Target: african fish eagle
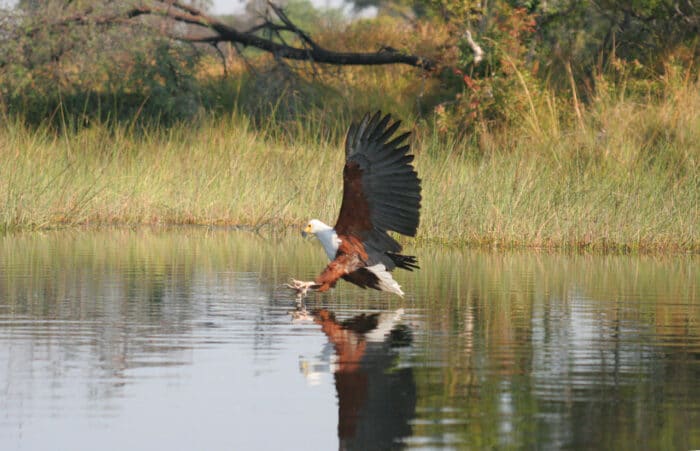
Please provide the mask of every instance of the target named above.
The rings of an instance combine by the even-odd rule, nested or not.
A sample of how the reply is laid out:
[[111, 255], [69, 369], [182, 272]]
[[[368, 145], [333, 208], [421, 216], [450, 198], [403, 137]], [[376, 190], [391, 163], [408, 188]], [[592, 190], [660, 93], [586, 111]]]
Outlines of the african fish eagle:
[[421, 199], [421, 183], [412, 165], [414, 155], [407, 155], [410, 146], [404, 143], [411, 133], [407, 132], [391, 139], [400, 125], [400, 121], [393, 122], [390, 115], [383, 116], [378, 112], [371, 116], [367, 113], [359, 123], [353, 123], [349, 129], [345, 145], [346, 160], [343, 171], [343, 197], [339, 215], [334, 228], [316, 219], [311, 219], [302, 231], [302, 235], [314, 234], [321, 243], [330, 261], [324, 271], [312, 282], [293, 280], [288, 286], [296, 291], [300, 299], [309, 289], [322, 292], [334, 287], [340, 277], [363, 288], [368, 287], [397, 294], [403, 297], [403, 292], [389, 272], [397, 267], [411, 271], [418, 268], [416, 257], [398, 254], [402, 249], [401, 245], [386, 232], [391, 231], [408, 236], [415, 236], [419, 222], [419, 214]]

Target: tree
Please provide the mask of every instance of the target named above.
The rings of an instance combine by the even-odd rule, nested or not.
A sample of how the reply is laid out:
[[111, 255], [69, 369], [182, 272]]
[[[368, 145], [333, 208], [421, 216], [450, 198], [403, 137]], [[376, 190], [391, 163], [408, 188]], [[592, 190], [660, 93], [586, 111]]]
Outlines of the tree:
[[283, 61], [299, 61], [335, 66], [401, 64], [428, 70], [435, 66], [432, 60], [384, 46], [373, 52], [351, 52], [332, 50], [321, 45], [291, 20], [283, 9], [271, 3], [255, 25], [245, 28], [206, 14], [190, 3], [161, 0], [136, 1], [26, 0], [1, 19], [3, 40], [0, 46], [0, 111], [19, 112], [34, 122], [55, 114], [57, 106], [74, 112], [83, 111], [86, 122], [92, 115], [127, 118], [143, 115], [158, 117], [158, 121], [191, 117], [205, 105], [215, 101], [202, 93], [202, 85], [196, 78], [198, 62], [207, 54], [224, 56], [223, 44], [230, 44], [243, 55], [246, 48], [271, 55], [288, 74], [292, 73]]

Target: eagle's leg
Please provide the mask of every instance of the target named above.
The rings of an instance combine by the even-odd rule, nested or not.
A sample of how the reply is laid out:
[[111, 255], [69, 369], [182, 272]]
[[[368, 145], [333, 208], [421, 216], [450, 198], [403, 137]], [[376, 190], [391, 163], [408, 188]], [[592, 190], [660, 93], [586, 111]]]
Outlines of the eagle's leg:
[[297, 299], [299, 301], [303, 299], [307, 294], [309, 290], [313, 290], [317, 289], [320, 285], [315, 282], [311, 281], [300, 281], [295, 279], [291, 279], [290, 283], [284, 284], [289, 288], [296, 291]]

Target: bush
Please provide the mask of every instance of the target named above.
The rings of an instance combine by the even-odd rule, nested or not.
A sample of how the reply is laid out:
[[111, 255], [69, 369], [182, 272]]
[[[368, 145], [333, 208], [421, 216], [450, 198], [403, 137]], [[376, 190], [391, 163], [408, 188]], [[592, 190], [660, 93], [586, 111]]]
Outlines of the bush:
[[[152, 35], [150, 30], [117, 25], [105, 26], [97, 20], [83, 22], [75, 21], [77, 7], [61, 2], [50, 2], [48, 7], [13, 12], [5, 32], [12, 38], [0, 44], [0, 98], [3, 111], [8, 115], [21, 117], [30, 124], [38, 124], [48, 120], [55, 125], [65, 126], [112, 120], [131, 122], [144, 118], [148, 120], [167, 123], [194, 118], [201, 110], [200, 90], [195, 75], [199, 59], [197, 52], [190, 46]], [[108, 3], [94, 12], [95, 18], [110, 14], [112, 10]]]
[[[520, 120], [532, 107], [532, 96], [539, 90], [532, 65], [527, 64], [528, 45], [534, 33], [535, 18], [522, 8], [513, 8], [502, 2], [491, 13], [484, 30], [477, 38], [485, 56], [483, 61], [475, 61], [475, 53], [462, 30], [473, 28], [469, 24], [472, 20], [462, 18], [450, 17], [453, 33], [458, 39], [455, 46], [457, 50], [440, 75], [445, 87], [445, 98], [435, 108], [437, 126], [441, 131], [462, 134], [496, 126], [506, 126]], [[466, 14], [469, 18], [473, 12], [470, 8]]]

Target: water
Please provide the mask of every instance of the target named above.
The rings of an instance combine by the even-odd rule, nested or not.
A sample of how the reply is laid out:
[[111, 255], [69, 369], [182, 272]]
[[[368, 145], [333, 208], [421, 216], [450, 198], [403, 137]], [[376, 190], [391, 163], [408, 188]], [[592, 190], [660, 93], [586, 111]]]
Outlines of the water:
[[0, 239], [0, 450], [283, 449], [583, 449], [700, 449], [700, 259], [696, 256], [589, 256], [529, 252], [505, 253], [428, 247], [415, 249], [423, 269], [395, 275], [407, 294], [404, 299], [340, 283], [332, 293], [308, 299], [306, 314], [296, 311], [291, 293], [281, 286], [290, 276], [309, 280], [325, 265], [322, 247], [297, 237], [264, 237], [243, 232], [184, 230], [118, 230], [11, 235]]

